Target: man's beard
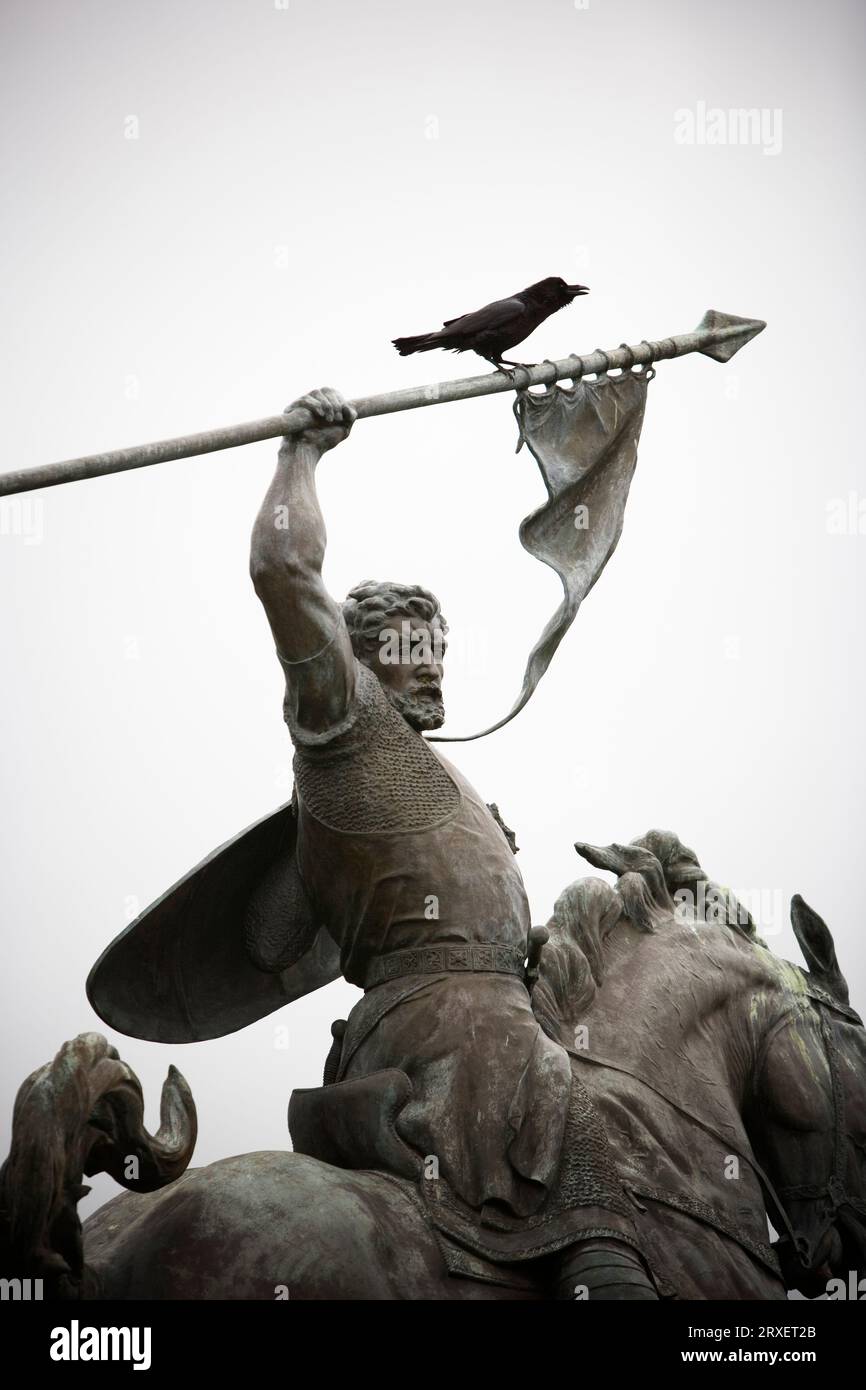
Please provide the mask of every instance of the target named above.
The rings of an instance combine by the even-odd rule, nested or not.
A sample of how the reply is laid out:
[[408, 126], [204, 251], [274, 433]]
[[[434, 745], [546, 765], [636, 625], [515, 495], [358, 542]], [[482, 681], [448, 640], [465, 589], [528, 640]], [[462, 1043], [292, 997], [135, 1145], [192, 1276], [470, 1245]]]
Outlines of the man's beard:
[[413, 729], [419, 732], [440, 728], [445, 721], [444, 704], [441, 693], [413, 693], [398, 691], [383, 685], [386, 696], [391, 704]]

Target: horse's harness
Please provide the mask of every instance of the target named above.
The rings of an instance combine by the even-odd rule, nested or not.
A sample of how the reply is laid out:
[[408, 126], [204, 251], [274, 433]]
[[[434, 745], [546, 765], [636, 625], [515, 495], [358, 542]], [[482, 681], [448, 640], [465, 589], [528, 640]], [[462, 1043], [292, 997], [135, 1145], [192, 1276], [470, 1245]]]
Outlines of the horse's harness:
[[[807, 976], [806, 992], [819, 1014], [822, 1040], [830, 1077], [833, 1112], [833, 1140], [831, 1169], [825, 1184], [786, 1185], [777, 1190], [753, 1153], [744, 1153], [708, 1121], [666, 1093], [639, 1073], [621, 1064], [583, 1050], [567, 1049], [572, 1057], [623, 1073], [650, 1089], [669, 1105], [710, 1134], [750, 1166], [761, 1184], [769, 1214], [775, 1227], [788, 1242], [804, 1270], [811, 1270], [813, 1253], [835, 1222], [839, 1208], [847, 1205], [866, 1216], [866, 1203], [850, 1195], [844, 1186], [846, 1133], [844, 1096], [839, 1068], [838, 1051], [828, 1011], [833, 1010], [858, 1025], [864, 1026], [858, 1014]], [[788, 1200], [824, 1200], [827, 1205], [826, 1221], [814, 1242], [794, 1230], [783, 1201]], [[691, 1212], [723, 1232], [752, 1253], [764, 1257], [755, 1242], [746, 1239], [707, 1207], [702, 1214], [675, 1199], [673, 1194], [635, 1188], [634, 1195], [652, 1198]]]
[[821, 1027], [821, 1035], [830, 1078], [833, 1113], [832, 1157], [829, 1175], [824, 1183], [787, 1185], [780, 1188], [777, 1199], [823, 1201], [826, 1206], [824, 1223], [819, 1234], [811, 1244], [804, 1236], [795, 1234], [785, 1215], [786, 1232], [801, 1263], [811, 1269], [812, 1255], [836, 1221], [839, 1209], [847, 1205], [862, 1215], [866, 1215], [866, 1203], [847, 1192], [844, 1180], [846, 1168], [846, 1136], [845, 1101], [839, 1065], [839, 1053], [830, 1016], [832, 1010], [862, 1028], [862, 1020], [854, 1010], [836, 998], [810, 977], [806, 975], [806, 993], [816, 1007]]

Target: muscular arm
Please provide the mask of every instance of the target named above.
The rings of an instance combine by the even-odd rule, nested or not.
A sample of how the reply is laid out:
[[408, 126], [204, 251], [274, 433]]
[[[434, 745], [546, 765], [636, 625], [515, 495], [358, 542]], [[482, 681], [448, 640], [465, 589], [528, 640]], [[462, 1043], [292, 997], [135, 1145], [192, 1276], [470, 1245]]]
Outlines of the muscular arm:
[[339, 393], [326, 388], [295, 401], [315, 416], [316, 424], [300, 434], [285, 438], [280, 449], [276, 471], [259, 513], [252, 534], [250, 572], [257, 593], [265, 609], [286, 677], [288, 707], [297, 725], [313, 734], [335, 727], [348, 712], [354, 693], [354, 665], [350, 639], [339, 607], [326, 591], [321, 575], [327, 537], [315, 485], [315, 471], [322, 454], [347, 437], [355, 414]]

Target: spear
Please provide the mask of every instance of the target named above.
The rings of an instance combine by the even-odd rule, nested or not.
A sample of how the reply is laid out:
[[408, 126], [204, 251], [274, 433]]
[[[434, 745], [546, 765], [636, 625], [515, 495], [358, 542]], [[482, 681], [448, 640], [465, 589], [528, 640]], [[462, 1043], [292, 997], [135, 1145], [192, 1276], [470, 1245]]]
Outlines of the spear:
[[[693, 332], [604, 351], [599, 348], [584, 356], [575, 355], [541, 364], [355, 399], [351, 403], [360, 419], [406, 410], [541, 385], [621, 368], [625, 370], [697, 352], [723, 363], [765, 328], [765, 322], [709, 310]], [[249, 422], [104, 453], [12, 471], [0, 475], [0, 497], [130, 470], [197, 455], [227, 449], [299, 432], [313, 423], [311, 415], [302, 408]]]

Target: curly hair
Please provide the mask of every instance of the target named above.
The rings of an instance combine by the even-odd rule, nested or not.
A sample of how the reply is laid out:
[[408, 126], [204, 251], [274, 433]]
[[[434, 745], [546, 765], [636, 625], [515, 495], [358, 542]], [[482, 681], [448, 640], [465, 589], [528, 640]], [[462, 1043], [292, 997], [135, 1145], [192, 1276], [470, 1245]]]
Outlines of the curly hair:
[[[632, 845], [645, 849], [659, 862], [670, 895], [685, 893], [687, 901], [698, 902], [703, 920], [721, 922], [744, 937], [762, 945], [753, 916], [738, 900], [731, 889], [718, 884], [703, 870], [694, 851], [683, 844], [674, 832], [652, 830], [632, 841]], [[704, 891], [696, 891], [700, 885]]]
[[373, 655], [379, 648], [381, 631], [394, 619], [419, 619], [440, 629], [444, 635], [449, 629], [441, 612], [439, 601], [434, 594], [421, 586], [368, 580], [352, 588], [341, 606], [355, 655], [362, 661]]

